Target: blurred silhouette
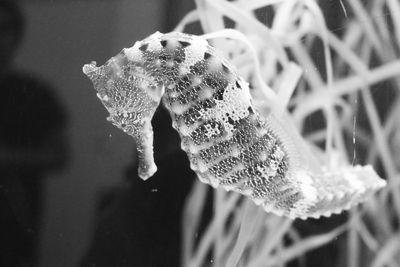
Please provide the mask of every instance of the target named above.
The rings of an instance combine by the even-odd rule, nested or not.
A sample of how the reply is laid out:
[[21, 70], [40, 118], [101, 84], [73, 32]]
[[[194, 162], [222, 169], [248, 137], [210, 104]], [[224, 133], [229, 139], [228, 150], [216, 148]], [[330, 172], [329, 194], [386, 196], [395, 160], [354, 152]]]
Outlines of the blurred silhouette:
[[25, 24], [23, 16], [15, 1], [0, 0], [0, 92], [1, 96], [0, 107], [0, 224], [0, 266], [36, 266], [36, 252], [42, 212], [42, 187], [45, 176], [49, 171], [58, 170], [65, 166], [67, 159], [67, 147], [64, 132], [66, 124], [66, 114], [52, 92], [52, 88], [43, 81], [30, 74], [26, 74], [12, 67], [12, 61], [22, 38]]
[[182, 211], [185, 198], [195, 177], [194, 173], [190, 168], [186, 153], [180, 149], [180, 140], [176, 131], [172, 128], [170, 116], [164, 108], [160, 107], [153, 118], [155, 159], [158, 169], [154, 176], [143, 182], [137, 174], [136, 160], [126, 171], [127, 186], [112, 190], [102, 197], [98, 213], [96, 231], [90, 248], [82, 263], [82, 267], [95, 266], [99, 267], [114, 266], [144, 267], [151, 266], [179, 266], [181, 240], [182, 218]]

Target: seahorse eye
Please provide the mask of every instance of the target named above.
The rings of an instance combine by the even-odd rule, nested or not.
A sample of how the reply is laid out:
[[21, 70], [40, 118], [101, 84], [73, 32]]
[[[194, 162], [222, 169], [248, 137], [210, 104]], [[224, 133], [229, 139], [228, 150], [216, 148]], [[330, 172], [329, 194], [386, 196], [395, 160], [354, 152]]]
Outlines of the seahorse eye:
[[166, 47], [167, 43], [167, 40], [163, 40], [161, 41], [160, 42], [163, 47]]
[[146, 51], [149, 45], [150, 44], [146, 43], [142, 45], [139, 47], [139, 50], [144, 51], [142, 52]]

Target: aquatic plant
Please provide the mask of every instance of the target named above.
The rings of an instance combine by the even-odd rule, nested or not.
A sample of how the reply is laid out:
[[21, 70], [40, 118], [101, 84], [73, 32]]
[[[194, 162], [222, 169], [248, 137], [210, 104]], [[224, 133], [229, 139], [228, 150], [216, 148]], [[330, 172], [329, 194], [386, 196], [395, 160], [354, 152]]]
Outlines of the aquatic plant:
[[[400, 44], [400, 3], [391, 0], [367, 1], [350, 0], [340, 5], [336, 12], [343, 16], [341, 27], [328, 29], [322, 8], [313, 0], [244, 0], [240, 1], [208, 0], [196, 0], [196, 8], [185, 16], [175, 30], [184, 31], [185, 27], [193, 23], [200, 23], [208, 38], [214, 39], [211, 44], [225, 52], [225, 56], [231, 59], [242, 76], [249, 81], [253, 90], [258, 92], [259, 108], [290, 109], [289, 118], [300, 131], [315, 155], [330, 168], [359, 164], [373, 164], [383, 178], [387, 178], [388, 186], [364, 204], [351, 209], [347, 217], [333, 228], [322, 232], [317, 229], [306, 234], [300, 230], [303, 224], [316, 224], [308, 221], [300, 222], [267, 213], [239, 195], [221, 190], [208, 191], [207, 187], [199, 181], [195, 184], [186, 204], [183, 220], [182, 266], [285, 266], [294, 260], [301, 266], [307, 266], [309, 251], [322, 247], [339, 239], [340, 255], [326, 258], [326, 266], [398, 266], [400, 262], [400, 174], [400, 148], [399, 104], [400, 66], [399, 52]], [[279, 106], [271, 107], [274, 94], [279, 98]], [[211, 198], [212, 208], [208, 207]]]

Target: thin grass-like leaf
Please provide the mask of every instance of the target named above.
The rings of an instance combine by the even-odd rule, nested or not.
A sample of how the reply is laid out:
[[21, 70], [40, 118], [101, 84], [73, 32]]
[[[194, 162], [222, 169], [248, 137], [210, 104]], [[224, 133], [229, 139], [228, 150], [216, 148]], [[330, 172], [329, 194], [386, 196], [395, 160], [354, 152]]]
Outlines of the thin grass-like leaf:
[[376, 256], [374, 260], [371, 265], [371, 267], [379, 267], [384, 266], [394, 258], [394, 257], [399, 255], [400, 251], [400, 233], [396, 233], [390, 238], [387, 241], [382, 247]]

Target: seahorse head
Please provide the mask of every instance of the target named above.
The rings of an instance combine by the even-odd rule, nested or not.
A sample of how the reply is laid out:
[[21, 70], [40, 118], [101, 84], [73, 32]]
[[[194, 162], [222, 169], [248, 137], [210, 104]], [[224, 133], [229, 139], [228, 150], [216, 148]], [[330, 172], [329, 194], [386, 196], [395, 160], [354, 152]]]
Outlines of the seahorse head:
[[90, 63], [83, 66], [83, 71], [93, 83], [98, 97], [109, 112], [108, 120], [134, 138], [137, 146], [139, 161], [139, 176], [145, 179], [149, 177], [156, 171], [156, 167], [154, 163], [152, 147], [153, 137], [153, 133], [151, 125], [151, 120], [160, 102], [163, 93], [162, 84], [158, 83], [149, 75], [147, 75], [140, 61], [135, 61], [128, 58], [126, 53], [124, 51], [107, 61], [103, 66], [97, 67], [95, 62]]
[[124, 53], [121, 53], [107, 61], [103, 66], [97, 67], [95, 62], [83, 66], [83, 71], [89, 78], [92, 82], [97, 92], [97, 95], [110, 114], [109, 120], [121, 128], [129, 121], [132, 123], [143, 123], [147, 120], [151, 120], [154, 113], [160, 102], [162, 95], [162, 86], [154, 81], [150, 76], [146, 75], [140, 65], [135, 64], [127, 59]]

